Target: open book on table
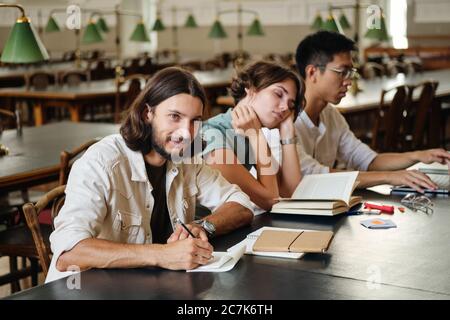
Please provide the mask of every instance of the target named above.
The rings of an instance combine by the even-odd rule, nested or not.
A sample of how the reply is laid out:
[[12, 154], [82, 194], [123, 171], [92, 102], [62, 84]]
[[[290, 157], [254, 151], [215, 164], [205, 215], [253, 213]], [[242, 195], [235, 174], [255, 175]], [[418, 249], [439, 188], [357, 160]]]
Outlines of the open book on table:
[[352, 196], [352, 194], [358, 184], [357, 177], [359, 172], [355, 171], [353, 172], [342, 172], [323, 174], [313, 174], [304, 176], [294, 192], [291, 198], [280, 198], [278, 203], [274, 204], [271, 211], [273, 213], [320, 215], [331, 216], [346, 212], [355, 205], [361, 202], [361, 197], [357, 196]]
[[245, 247], [245, 254], [284, 258], [299, 259], [307, 252], [325, 252], [334, 234], [330, 231], [319, 231], [298, 229], [271, 227], [263, 227], [247, 235], [245, 239], [227, 250], [233, 252], [238, 248]]

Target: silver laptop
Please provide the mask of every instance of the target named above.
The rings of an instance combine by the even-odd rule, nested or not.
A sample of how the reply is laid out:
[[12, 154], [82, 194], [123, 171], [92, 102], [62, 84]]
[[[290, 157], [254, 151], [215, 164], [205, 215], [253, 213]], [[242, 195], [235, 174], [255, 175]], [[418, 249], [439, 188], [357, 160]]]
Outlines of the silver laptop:
[[[427, 189], [423, 190], [427, 193], [450, 194], [450, 178], [449, 171], [445, 169], [420, 168], [418, 170], [428, 175], [431, 180], [438, 186], [436, 190]], [[408, 186], [394, 186], [392, 189], [393, 192], [417, 192], [416, 190]]]

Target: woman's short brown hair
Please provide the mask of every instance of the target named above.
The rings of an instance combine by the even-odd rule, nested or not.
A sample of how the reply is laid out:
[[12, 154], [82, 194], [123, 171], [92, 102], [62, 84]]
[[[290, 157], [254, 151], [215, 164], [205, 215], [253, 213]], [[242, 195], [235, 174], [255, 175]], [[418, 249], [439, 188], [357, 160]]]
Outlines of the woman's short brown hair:
[[151, 142], [152, 128], [151, 124], [147, 123], [143, 117], [145, 111], [148, 107], [154, 108], [167, 99], [178, 94], [184, 93], [199, 98], [204, 106], [206, 105], [206, 96], [203, 88], [193, 75], [189, 72], [183, 69], [176, 67], [170, 67], [157, 72], [147, 83], [142, 91], [133, 102], [127, 112], [120, 129], [121, 134], [129, 148], [135, 151], [142, 151], [144, 155], [152, 150]]
[[285, 80], [290, 79], [294, 81], [297, 89], [297, 94], [294, 102], [295, 118], [304, 104], [304, 93], [305, 87], [301, 78], [293, 71], [288, 67], [277, 63], [265, 61], [257, 61], [247, 66], [233, 78], [231, 86], [231, 95], [233, 96], [235, 104], [236, 104], [247, 95], [245, 89], [253, 89], [259, 91], [273, 84], [285, 81]]

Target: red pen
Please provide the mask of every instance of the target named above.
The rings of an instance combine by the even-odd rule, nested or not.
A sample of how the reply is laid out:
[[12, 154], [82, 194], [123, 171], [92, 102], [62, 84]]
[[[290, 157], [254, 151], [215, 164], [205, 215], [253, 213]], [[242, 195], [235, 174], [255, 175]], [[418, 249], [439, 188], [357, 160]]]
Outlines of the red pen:
[[394, 206], [384, 205], [379, 205], [367, 202], [364, 203], [364, 208], [374, 209], [378, 209], [379, 210], [383, 213], [393, 214], [394, 212]]

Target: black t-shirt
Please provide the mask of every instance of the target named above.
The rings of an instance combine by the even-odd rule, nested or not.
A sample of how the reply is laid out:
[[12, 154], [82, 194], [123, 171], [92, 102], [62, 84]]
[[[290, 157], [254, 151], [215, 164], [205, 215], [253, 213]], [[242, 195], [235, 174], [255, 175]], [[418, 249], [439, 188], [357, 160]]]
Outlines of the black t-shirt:
[[172, 225], [167, 207], [166, 192], [166, 163], [162, 166], [158, 167], [152, 166], [146, 163], [146, 169], [149, 180], [153, 188], [152, 193], [154, 200], [154, 205], [151, 217], [151, 221], [150, 223], [152, 234], [152, 243], [160, 243], [164, 244], [173, 231]]

